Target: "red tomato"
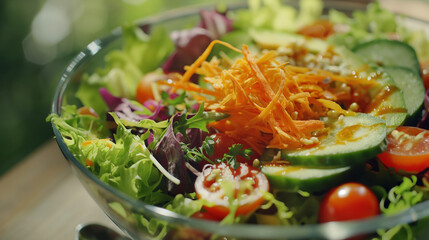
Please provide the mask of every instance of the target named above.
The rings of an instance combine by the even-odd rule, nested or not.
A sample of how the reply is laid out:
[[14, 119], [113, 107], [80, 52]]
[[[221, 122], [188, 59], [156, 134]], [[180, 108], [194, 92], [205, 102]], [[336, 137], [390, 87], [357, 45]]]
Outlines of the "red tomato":
[[410, 172], [420, 172], [429, 167], [429, 131], [427, 130], [415, 127], [400, 126], [387, 135], [388, 146], [386, 151], [378, 155], [379, 159], [388, 167], [392, 167], [397, 170], [401, 169]]
[[379, 208], [379, 201], [373, 192], [364, 185], [357, 183], [346, 183], [333, 189], [326, 195], [322, 201], [319, 212], [319, 222], [324, 223], [334, 221], [342, 221], [362, 219], [378, 215], [380, 211]]
[[424, 84], [426, 90], [429, 89], [429, 60], [427, 60], [420, 63], [421, 74]]
[[[235, 169], [225, 163], [220, 163], [215, 165], [206, 165], [202, 173], [197, 178], [195, 182], [195, 190], [198, 198], [207, 200], [210, 203], [204, 206], [204, 208], [208, 214], [215, 217], [216, 219], [221, 220], [230, 213], [230, 205], [228, 199], [228, 195], [231, 196], [231, 193], [238, 202], [238, 207], [235, 214], [236, 216], [248, 214], [259, 208], [263, 201], [262, 192], [267, 192], [269, 189], [269, 184], [267, 178], [258, 170], [241, 162], [239, 167]], [[232, 187], [232, 192], [225, 192], [225, 185]]]
[[[247, 149], [251, 148], [250, 146], [243, 141], [241, 141], [238, 139], [232, 137], [224, 133], [216, 133], [209, 136], [214, 139], [214, 152], [212, 156], [208, 156], [209, 159], [215, 163], [216, 159], [221, 159], [224, 155], [224, 154], [229, 152], [229, 147], [230, 147], [235, 144], [241, 144], [243, 145], [242, 149]], [[237, 161], [243, 163], [248, 163], [251, 165], [253, 162], [253, 160], [260, 157], [258, 154], [253, 151], [253, 155], [250, 155], [250, 159], [247, 159], [241, 156], [237, 156]]]
[[160, 78], [159, 74], [155, 73], [149, 73], [146, 75], [139, 81], [136, 92], [136, 99], [139, 103], [143, 104], [146, 100], [154, 99], [154, 96], [152, 88], [152, 83], [156, 80]]
[[216, 221], [218, 221], [220, 220], [216, 217], [212, 215], [207, 212], [203, 211], [199, 212], [197, 212], [192, 215], [191, 217], [201, 219]]

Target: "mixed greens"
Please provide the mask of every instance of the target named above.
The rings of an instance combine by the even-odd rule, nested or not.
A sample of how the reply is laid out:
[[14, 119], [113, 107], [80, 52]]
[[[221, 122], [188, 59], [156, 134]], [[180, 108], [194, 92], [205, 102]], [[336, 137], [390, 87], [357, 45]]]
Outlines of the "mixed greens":
[[[84, 75], [76, 95], [83, 106], [64, 105], [59, 116], [53, 113], [48, 118], [60, 132], [64, 141], [77, 160], [103, 182], [139, 200], [191, 217], [208, 219], [225, 224], [243, 223], [296, 225], [361, 219], [383, 214], [395, 214], [428, 199], [429, 131], [424, 129], [427, 124], [428, 96], [425, 92], [424, 60], [429, 59], [428, 43], [423, 33], [408, 31], [396, 15], [381, 8], [377, 2], [369, 5], [366, 11], [356, 11], [350, 16], [332, 9], [327, 16], [322, 16], [323, 2], [316, 0], [301, 0], [299, 11], [278, 1], [254, 1], [249, 1], [249, 8], [235, 11], [201, 11], [201, 21], [194, 27], [169, 33], [161, 27], [151, 29], [150, 34], [133, 25], [123, 26], [124, 48], [111, 51], [106, 57], [105, 67]], [[379, 230], [373, 238], [394, 239], [414, 238], [424, 225], [418, 224], [398, 226], [389, 230]], [[142, 217], [141, 223], [152, 235], [162, 238], [167, 234], [167, 224]], [[121, 213], [120, 205], [111, 205]]]

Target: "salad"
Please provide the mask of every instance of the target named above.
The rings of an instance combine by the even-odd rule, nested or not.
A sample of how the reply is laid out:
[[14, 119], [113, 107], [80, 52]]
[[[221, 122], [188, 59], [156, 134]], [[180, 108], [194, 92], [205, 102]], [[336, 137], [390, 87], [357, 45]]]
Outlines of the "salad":
[[[428, 94], [429, 78], [425, 61], [429, 58], [428, 43], [423, 32], [406, 30], [396, 15], [381, 8], [377, 2], [370, 4], [365, 11], [355, 11], [351, 17], [332, 9], [327, 16], [322, 16], [323, 2], [316, 0], [301, 0], [299, 11], [276, 1], [249, 1], [249, 9], [200, 11], [201, 20], [195, 27], [169, 32], [161, 27], [150, 29], [129, 25], [123, 27], [124, 48], [110, 51], [105, 60], [105, 66], [84, 75], [76, 95], [82, 105], [63, 105], [61, 117], [52, 113], [48, 118], [60, 132], [69, 149], [77, 160], [103, 182], [143, 202], [170, 210], [189, 217], [217, 221], [221, 224], [247, 223], [252, 224], [297, 225], [366, 219], [382, 214], [394, 214], [429, 199], [429, 175], [426, 171], [429, 166]], [[426, 226], [424, 219], [415, 224], [380, 230], [365, 237], [381, 239], [412, 239]], [[159, 231], [155, 237], [164, 238], [168, 231]], [[150, 224], [141, 224], [150, 229]]]

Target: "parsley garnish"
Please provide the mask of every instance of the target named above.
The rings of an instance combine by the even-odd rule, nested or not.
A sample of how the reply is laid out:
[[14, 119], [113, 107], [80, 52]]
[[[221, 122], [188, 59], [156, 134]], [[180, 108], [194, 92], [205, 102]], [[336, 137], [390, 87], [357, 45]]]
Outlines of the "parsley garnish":
[[203, 131], [208, 132], [208, 130], [206, 126], [209, 122], [213, 121], [213, 119], [208, 119], [206, 115], [204, 113], [204, 104], [201, 104], [197, 113], [193, 116], [189, 118], [188, 117], [189, 114], [186, 112], [182, 113], [178, 121], [174, 122], [174, 131], [175, 133], [179, 132], [186, 136], [186, 130], [189, 128], [198, 128], [202, 130]]
[[230, 147], [229, 148], [229, 152], [225, 154], [224, 155], [220, 162], [225, 162], [229, 165], [234, 169], [236, 169], [240, 166], [239, 162], [237, 162], [237, 156], [241, 156], [247, 159], [250, 159], [250, 155], [254, 154], [253, 153], [251, 149], [243, 149], [243, 145], [241, 144], [235, 144]]
[[199, 163], [205, 160], [208, 162], [213, 164], [213, 162], [206, 156], [208, 155], [209, 156], [213, 155], [214, 151], [213, 144], [214, 144], [214, 140], [210, 137], [206, 137], [202, 144], [202, 146], [200, 147], [189, 148], [188, 144], [186, 144], [182, 142], [180, 142], [182, 150], [183, 150], [185, 159], [188, 162], [199, 162]]
[[186, 161], [197, 162], [201, 162], [204, 160], [212, 164], [224, 162], [231, 166], [233, 169], [237, 169], [241, 164], [237, 161], [237, 156], [241, 156], [247, 159], [250, 159], [250, 157], [253, 153], [251, 149], [243, 149], [243, 144], [235, 144], [228, 148], [229, 149], [228, 153], [225, 153], [221, 159], [218, 159], [214, 162], [209, 159], [208, 156], [212, 156], [215, 150], [213, 146], [214, 140], [210, 137], [206, 137], [203, 142], [201, 147], [189, 148], [187, 144], [181, 143], [181, 146], [185, 156]]

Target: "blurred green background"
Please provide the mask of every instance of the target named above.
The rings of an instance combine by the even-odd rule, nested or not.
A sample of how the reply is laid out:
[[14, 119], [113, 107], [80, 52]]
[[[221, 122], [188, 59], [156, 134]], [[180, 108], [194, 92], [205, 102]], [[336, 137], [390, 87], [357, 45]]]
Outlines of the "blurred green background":
[[0, 99], [1, 118], [0, 129], [0, 176], [47, 141], [53, 138], [52, 126], [44, 121], [50, 110], [50, 105], [55, 87], [61, 73], [73, 57], [90, 42], [95, 39], [104, 36], [123, 23], [136, 20], [166, 10], [186, 5], [202, 4], [216, 1], [201, 0], [38, 0], [1, 0], [0, 5]]

